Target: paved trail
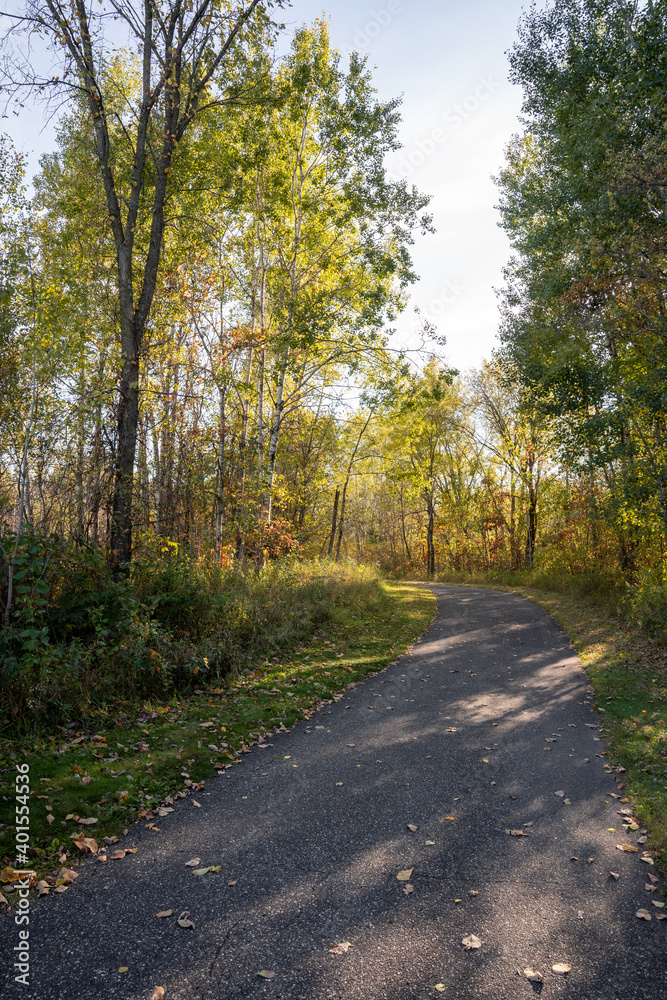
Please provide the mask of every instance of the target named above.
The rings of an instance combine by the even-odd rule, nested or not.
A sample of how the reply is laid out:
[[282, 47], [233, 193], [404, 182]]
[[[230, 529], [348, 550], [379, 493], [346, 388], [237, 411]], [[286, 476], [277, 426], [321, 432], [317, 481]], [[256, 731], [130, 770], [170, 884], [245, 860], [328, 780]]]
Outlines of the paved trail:
[[[405, 1000], [442, 996], [451, 1000], [514, 1000], [535, 995], [581, 1000], [658, 1000], [667, 996], [667, 921], [659, 923], [644, 884], [653, 868], [614, 846], [638, 836], [622, 830], [614, 776], [605, 773], [596, 717], [586, 702], [587, 684], [570, 643], [553, 620], [532, 603], [515, 596], [483, 589], [436, 586], [439, 614], [413, 651], [327, 708], [208, 785], [198, 810], [186, 799], [155, 835], [138, 826], [127, 838], [139, 851], [121, 862], [87, 865], [70, 892], [34, 904], [31, 926], [33, 984], [28, 990], [2, 978], [3, 995], [50, 1000], [147, 1000], [156, 984], [165, 987], [165, 1000]], [[195, 856], [222, 867], [221, 875], [194, 876], [184, 863]], [[0, 948], [4, 961], [16, 941], [16, 927], [0, 920]], [[516, 969], [530, 965], [545, 974], [542, 986], [518, 977]], [[466, 952], [460, 942], [471, 931], [482, 940], [482, 949]], [[188, 909], [196, 930], [181, 929], [174, 920]], [[413, 867], [410, 895], [395, 874]], [[573, 965], [567, 977], [551, 973], [556, 961]], [[346, 940], [353, 946], [344, 954], [330, 954], [330, 947]], [[635, 918], [638, 906], [653, 911], [650, 923]], [[155, 912], [174, 907], [175, 918], [155, 919]], [[504, 831], [523, 827], [531, 835], [516, 839]], [[277, 973], [270, 981], [256, 976], [261, 969]]]

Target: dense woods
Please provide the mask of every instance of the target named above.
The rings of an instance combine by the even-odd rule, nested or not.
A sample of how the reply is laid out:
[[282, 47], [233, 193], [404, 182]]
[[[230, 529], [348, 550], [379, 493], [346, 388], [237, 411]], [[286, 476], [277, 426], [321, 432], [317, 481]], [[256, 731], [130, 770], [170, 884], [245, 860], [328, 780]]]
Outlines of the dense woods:
[[[499, 174], [500, 219], [515, 248], [501, 295], [500, 347], [478, 370], [459, 375], [442, 355], [401, 351], [391, 328], [415, 279], [409, 247], [431, 228], [427, 195], [385, 174], [384, 155], [398, 147], [399, 100], [379, 101], [363, 58], [342, 59], [330, 46], [326, 22], [300, 27], [277, 56], [276, 37], [286, 41], [269, 5], [116, 4], [129, 44], [111, 45], [100, 16], [76, 4], [70, 14], [48, 0], [17, 25], [53, 43], [63, 72], [43, 79], [16, 58], [5, 63], [5, 83], [69, 94], [54, 151], [44, 156], [30, 191], [23, 161], [6, 137], [0, 145], [0, 425], [0, 485], [3, 712], [52, 703], [67, 673], [69, 705], [119, 668], [128, 692], [162, 691], [207, 671], [218, 674], [312, 627], [321, 614], [327, 567], [346, 560], [376, 564], [385, 575], [510, 575], [609, 592], [624, 588], [627, 609], [656, 633], [667, 627], [663, 566], [667, 526], [667, 461], [664, 269], [667, 250], [667, 177], [664, 172], [667, 5], [560, 0], [524, 16], [510, 59], [512, 79], [524, 88], [524, 123]], [[293, 629], [276, 627], [298, 606], [306, 610]]]

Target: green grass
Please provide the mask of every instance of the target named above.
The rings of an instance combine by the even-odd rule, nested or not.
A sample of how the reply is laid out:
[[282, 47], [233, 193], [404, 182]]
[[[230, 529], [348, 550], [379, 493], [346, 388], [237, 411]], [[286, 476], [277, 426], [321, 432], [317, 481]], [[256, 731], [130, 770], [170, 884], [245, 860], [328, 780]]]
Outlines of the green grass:
[[[610, 747], [609, 763], [624, 768], [623, 791], [630, 798], [637, 817], [650, 833], [648, 845], [658, 866], [667, 873], [667, 651], [663, 643], [655, 641], [640, 628], [621, 617], [610, 594], [598, 587], [587, 597], [585, 590], [575, 586], [557, 591], [475, 578], [469, 583], [518, 594], [534, 601], [550, 613], [563, 627], [574, 644], [595, 693], [594, 708], [599, 713], [603, 727], [602, 734]], [[439, 577], [439, 582], [464, 583], [458, 574], [456, 579]]]
[[[118, 705], [118, 716], [93, 719], [89, 725], [73, 725], [21, 739], [3, 739], [0, 745], [0, 853], [3, 866], [14, 865], [14, 779], [16, 762], [30, 764], [32, 864], [40, 877], [53, 871], [65, 851], [68, 865], [80, 855], [69, 834], [82, 831], [101, 845], [103, 837], [117, 837], [138, 818], [163, 830], [171, 820], [155, 814], [160, 804], [201, 792], [201, 785], [218, 770], [236, 765], [249, 745], [281, 727], [289, 729], [297, 720], [310, 716], [319, 705], [340, 697], [346, 686], [391, 663], [421, 634], [432, 619], [435, 605], [432, 595], [425, 589], [397, 583], [375, 584], [362, 598], [335, 603], [330, 616], [308, 639], [230, 679], [224, 686], [196, 690], [194, 694], [164, 702], [144, 703], [141, 708]], [[95, 818], [95, 824], [81, 825], [77, 819]]]

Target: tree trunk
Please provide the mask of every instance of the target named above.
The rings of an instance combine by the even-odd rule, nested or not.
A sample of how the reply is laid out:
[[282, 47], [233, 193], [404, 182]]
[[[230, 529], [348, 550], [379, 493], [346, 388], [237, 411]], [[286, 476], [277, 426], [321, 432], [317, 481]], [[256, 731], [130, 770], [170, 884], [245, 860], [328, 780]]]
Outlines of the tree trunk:
[[431, 490], [426, 490], [425, 495], [427, 506], [427, 513], [428, 517], [426, 542], [427, 541], [426, 551], [427, 573], [428, 578], [432, 578], [435, 573], [434, 525], [435, 515], [432, 494]]
[[327, 555], [329, 559], [333, 556], [335, 537], [336, 533], [338, 509], [340, 490], [336, 488], [333, 507], [331, 529], [328, 546]]

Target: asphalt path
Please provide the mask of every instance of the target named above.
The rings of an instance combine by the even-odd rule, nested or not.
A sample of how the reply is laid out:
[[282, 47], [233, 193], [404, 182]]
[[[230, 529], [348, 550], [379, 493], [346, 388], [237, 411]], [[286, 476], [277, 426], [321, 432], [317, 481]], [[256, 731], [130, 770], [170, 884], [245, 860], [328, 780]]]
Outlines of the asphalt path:
[[[635, 853], [620, 852], [615, 844], [637, 841], [641, 831], [623, 830], [618, 774], [610, 770], [585, 678], [571, 644], [556, 622], [535, 604], [516, 596], [486, 589], [434, 586], [439, 608], [433, 624], [411, 651], [380, 673], [348, 689], [343, 698], [253, 752], [196, 796], [201, 808], [184, 799], [154, 834], [139, 823], [122, 843], [139, 849], [119, 862], [88, 862], [69, 892], [34, 902], [30, 922], [31, 986], [15, 985], [10, 967], [18, 930], [9, 916], [0, 922], [3, 995], [48, 1000], [148, 1000], [155, 986], [163, 986], [165, 1000], [393, 1000], [442, 996], [451, 1000], [510, 1000], [537, 995], [575, 1000], [659, 1000], [667, 995], [667, 921], [658, 921], [647, 876], [656, 870], [640, 859], [650, 840]], [[185, 863], [197, 856], [202, 866], [221, 865], [221, 873], [195, 876]], [[528, 966], [542, 973], [544, 982], [533, 982], [516, 973]], [[461, 941], [473, 933], [482, 947], [466, 951]], [[183, 928], [175, 921], [184, 910], [195, 927]], [[572, 965], [565, 976], [551, 971], [555, 962]], [[636, 918], [637, 908], [650, 910], [651, 921]], [[413, 869], [409, 882], [397, 880], [398, 872]], [[174, 908], [173, 918], [156, 918], [156, 912]]]

